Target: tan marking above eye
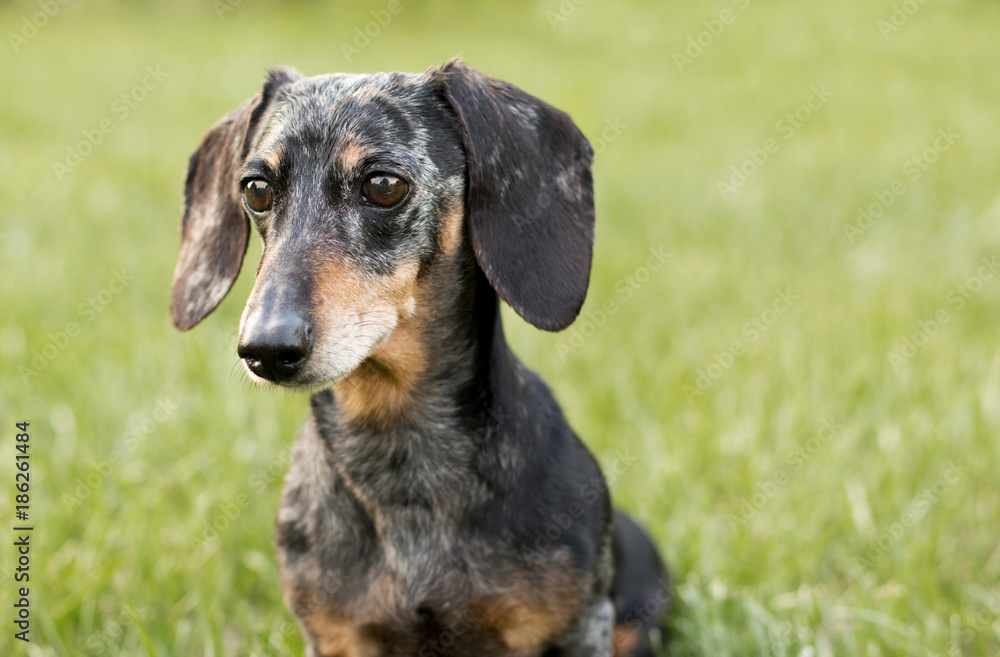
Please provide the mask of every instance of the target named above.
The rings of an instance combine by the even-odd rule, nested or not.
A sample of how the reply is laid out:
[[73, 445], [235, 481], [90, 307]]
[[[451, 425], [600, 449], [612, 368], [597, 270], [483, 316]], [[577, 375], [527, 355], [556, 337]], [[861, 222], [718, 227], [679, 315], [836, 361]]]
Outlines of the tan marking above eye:
[[261, 158], [268, 166], [273, 171], [279, 171], [281, 160], [281, 155], [278, 151], [270, 150], [262, 154]]
[[357, 168], [363, 160], [366, 154], [366, 150], [362, 148], [358, 143], [352, 142], [347, 145], [341, 150], [338, 158], [342, 169], [349, 170]]

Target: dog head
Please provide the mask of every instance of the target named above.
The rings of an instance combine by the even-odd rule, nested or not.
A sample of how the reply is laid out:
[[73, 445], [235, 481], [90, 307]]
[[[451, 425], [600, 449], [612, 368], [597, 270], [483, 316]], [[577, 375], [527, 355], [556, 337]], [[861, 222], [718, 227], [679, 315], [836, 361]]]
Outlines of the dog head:
[[330, 385], [353, 373], [415, 310], [417, 281], [430, 262], [449, 250], [470, 249], [493, 289], [521, 316], [543, 330], [562, 330], [574, 320], [585, 298], [591, 262], [594, 221], [590, 145], [566, 114], [515, 88], [454, 61], [421, 74], [329, 75], [305, 78], [288, 68], [272, 72], [261, 92], [231, 112], [207, 132], [189, 164], [181, 229], [182, 242], [172, 288], [171, 309], [174, 326], [183, 331], [195, 326], [220, 303], [238, 275], [252, 224], [265, 246], [255, 282], [240, 323], [238, 352], [253, 380], [293, 387]]

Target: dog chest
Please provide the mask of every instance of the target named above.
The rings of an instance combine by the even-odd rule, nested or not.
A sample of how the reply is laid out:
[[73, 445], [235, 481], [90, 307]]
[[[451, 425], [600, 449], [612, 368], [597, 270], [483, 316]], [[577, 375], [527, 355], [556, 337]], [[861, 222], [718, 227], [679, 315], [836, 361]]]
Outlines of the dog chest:
[[393, 517], [391, 528], [372, 534], [345, 526], [334, 541], [329, 536], [323, 548], [295, 556], [284, 546], [281, 557], [283, 585], [287, 601], [314, 640], [322, 655], [534, 655], [568, 630], [588, 596], [592, 578], [573, 567], [568, 551], [553, 549], [544, 561], [528, 562], [514, 549], [489, 541], [462, 540], [414, 512]]

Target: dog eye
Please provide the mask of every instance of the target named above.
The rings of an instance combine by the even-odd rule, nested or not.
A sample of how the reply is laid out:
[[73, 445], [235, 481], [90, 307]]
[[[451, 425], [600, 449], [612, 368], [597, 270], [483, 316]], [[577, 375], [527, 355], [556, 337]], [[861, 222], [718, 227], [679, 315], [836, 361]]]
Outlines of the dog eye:
[[265, 212], [271, 208], [273, 197], [272, 187], [267, 183], [261, 180], [252, 180], [245, 184], [243, 191], [243, 195], [248, 206], [254, 211], [260, 213]]
[[363, 200], [369, 204], [384, 208], [392, 207], [402, 201], [408, 190], [408, 183], [393, 175], [379, 174], [370, 177], [363, 185], [362, 192]]

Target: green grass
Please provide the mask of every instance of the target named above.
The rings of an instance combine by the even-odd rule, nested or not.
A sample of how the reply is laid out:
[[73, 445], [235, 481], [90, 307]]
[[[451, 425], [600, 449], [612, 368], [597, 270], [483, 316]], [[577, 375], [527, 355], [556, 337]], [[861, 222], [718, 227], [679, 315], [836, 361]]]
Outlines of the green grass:
[[[251, 278], [245, 274], [217, 312], [190, 334], [174, 333], [167, 312], [185, 160], [208, 125], [257, 90], [266, 68], [284, 62], [311, 74], [342, 70], [421, 70], [462, 52], [467, 62], [566, 109], [595, 143], [609, 120], [627, 126], [601, 149], [595, 168], [599, 225], [592, 283], [579, 333], [542, 334], [507, 313], [508, 335], [516, 351], [552, 384], [572, 423], [607, 467], [624, 456], [639, 458], [611, 484], [616, 500], [650, 528], [676, 577], [675, 656], [1000, 655], [1000, 453], [1000, 277], [985, 281], [959, 305], [955, 290], [1000, 252], [999, 4], [982, 0], [929, 1], [885, 39], [877, 22], [892, 15], [893, 2], [743, 2], [583, 3], [553, 28], [547, 15], [559, 2], [410, 3], [349, 63], [340, 48], [383, 2], [362, 6], [242, 3], [220, 19], [210, 4], [69, 3], [17, 52], [0, 45], [0, 253], [4, 281], [0, 291], [0, 473], [0, 519], [11, 526], [15, 420], [31, 421], [33, 542], [31, 581], [34, 642], [29, 648], [11, 638], [13, 548], [6, 528], [0, 541], [0, 653], [39, 655], [272, 655], [301, 653], [301, 642], [277, 589], [271, 530], [289, 446], [307, 410], [307, 399], [249, 389], [236, 369], [235, 327]], [[60, 182], [51, 166], [105, 118], [115, 129]], [[716, 184], [771, 138], [778, 147], [736, 192], [723, 197]], [[734, 20], [681, 72], [672, 58], [728, 7]], [[865, 231], [848, 237], [844, 226], [897, 179], [907, 187]], [[941, 309], [949, 319], [898, 369], [887, 358]], [[169, 75], [122, 119], [111, 105], [141, 81], [148, 65]], [[949, 126], [960, 135], [914, 182], [903, 168]], [[791, 136], [776, 124], [822, 85], [833, 94]], [[18, 31], [35, 2], [0, 6], [1, 32]], [[18, 372], [51, 342], [43, 369], [25, 383]], [[656, 271], [641, 271], [652, 247], [672, 254]], [[784, 312], [770, 314], [779, 290], [799, 297]], [[226, 527], [202, 550], [197, 542], [212, 521]], [[113, 294], [108, 284], [121, 269], [134, 278]], [[840, 425], [831, 439], [817, 440], [823, 420]], [[58, 347], [69, 321], [78, 333]], [[66, 508], [79, 486], [85, 498]], [[948, 461], [966, 468], [957, 479]]]

